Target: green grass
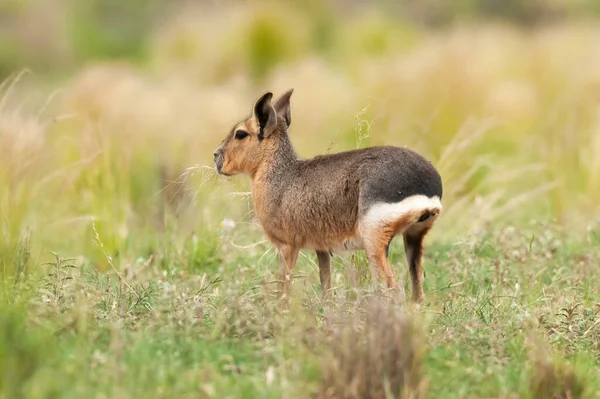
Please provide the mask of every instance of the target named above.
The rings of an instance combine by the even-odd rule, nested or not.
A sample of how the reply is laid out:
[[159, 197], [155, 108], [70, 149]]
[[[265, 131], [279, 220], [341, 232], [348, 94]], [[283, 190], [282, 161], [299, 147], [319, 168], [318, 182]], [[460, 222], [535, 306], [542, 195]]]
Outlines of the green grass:
[[[4, 397], [255, 397], [327, 397], [327, 388], [347, 386], [351, 375], [373, 389], [384, 377], [371, 369], [392, 355], [390, 374], [410, 373], [401, 385], [411, 394], [426, 398], [545, 397], [541, 390], [558, 388], [560, 397], [594, 398], [600, 395], [600, 308], [597, 278], [600, 249], [587, 241], [597, 233], [562, 239], [560, 229], [539, 225], [521, 229], [494, 229], [484, 237], [464, 237], [456, 240], [436, 242], [426, 247], [426, 304], [415, 313], [364, 288], [352, 287], [352, 274], [366, 273], [363, 260], [354, 266], [348, 257], [335, 259], [334, 276], [336, 296], [333, 302], [322, 306], [317, 273], [312, 253], [300, 261], [291, 308], [278, 308], [271, 284], [278, 270], [273, 256], [257, 267], [261, 253], [254, 249], [247, 255], [199, 274], [194, 259], [181, 253], [171, 261], [190, 273], [161, 273], [161, 259], [169, 254], [158, 252], [154, 258], [137, 265], [138, 274], [120, 279], [113, 273], [100, 273], [86, 259], [64, 259], [58, 255], [42, 267], [42, 280], [31, 278], [17, 283], [3, 309], [0, 330], [2, 357], [2, 390]], [[401, 244], [394, 244], [391, 255], [397, 274], [406, 275]], [[383, 334], [396, 328], [402, 336], [414, 331], [417, 338], [388, 338], [369, 341], [374, 334]], [[414, 352], [411, 363], [396, 363], [404, 354]], [[331, 338], [349, 333], [352, 341]], [[372, 350], [361, 353], [364, 338]], [[351, 369], [363, 363], [359, 373]], [[373, 347], [382, 351], [373, 356]]]

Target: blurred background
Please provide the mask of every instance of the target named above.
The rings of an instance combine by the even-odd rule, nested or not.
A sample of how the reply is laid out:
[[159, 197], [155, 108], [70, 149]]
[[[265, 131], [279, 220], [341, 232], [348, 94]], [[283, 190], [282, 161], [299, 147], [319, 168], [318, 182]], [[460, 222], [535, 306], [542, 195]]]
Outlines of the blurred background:
[[[293, 87], [291, 139], [302, 157], [376, 144], [406, 145], [424, 154], [439, 168], [445, 183], [445, 214], [434, 237], [482, 230], [490, 223], [523, 224], [542, 219], [580, 230], [600, 224], [600, 0], [462, 0], [453, 2], [432, 0], [214, 1], [147, 0], [5, 0], [0, 3], [0, 219], [2, 238], [0, 254], [5, 273], [17, 273], [30, 257], [45, 256], [51, 249], [102, 261], [102, 249], [116, 258], [146, 256], [168, 245], [199, 254], [198, 266], [213, 259], [224, 217], [253, 232], [248, 178], [219, 179], [212, 170], [212, 152], [237, 121], [249, 114], [253, 101], [266, 90], [278, 94]], [[237, 237], [248, 244], [263, 238], [254, 232]]]

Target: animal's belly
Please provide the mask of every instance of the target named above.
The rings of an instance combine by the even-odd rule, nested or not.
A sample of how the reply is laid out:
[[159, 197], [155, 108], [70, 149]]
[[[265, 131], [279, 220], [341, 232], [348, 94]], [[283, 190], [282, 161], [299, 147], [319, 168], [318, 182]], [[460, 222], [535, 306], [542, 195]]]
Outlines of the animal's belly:
[[364, 243], [361, 237], [357, 233], [356, 235], [341, 237], [330, 237], [319, 240], [316, 240], [312, 237], [307, 238], [304, 243], [303, 248], [335, 252], [341, 252], [359, 250], [364, 249]]
[[271, 241], [275, 244], [285, 244], [304, 249], [309, 249], [338, 252], [364, 249], [364, 243], [357, 229], [353, 226], [335, 226], [339, 228], [333, 228], [328, 224], [323, 224], [318, 226], [305, 224], [293, 224], [286, 220], [282, 220], [278, 218], [266, 218], [265, 222], [261, 223], [263, 230]]

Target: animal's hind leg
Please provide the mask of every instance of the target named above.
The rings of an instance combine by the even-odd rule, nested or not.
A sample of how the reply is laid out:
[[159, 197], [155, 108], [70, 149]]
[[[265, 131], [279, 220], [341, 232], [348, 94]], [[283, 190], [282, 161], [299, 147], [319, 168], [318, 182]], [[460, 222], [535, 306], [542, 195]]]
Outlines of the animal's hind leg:
[[395, 280], [393, 272], [390, 266], [387, 254], [387, 250], [388, 244], [391, 238], [385, 238], [374, 238], [370, 243], [366, 245], [366, 252], [368, 260], [372, 267], [375, 267], [380, 277], [386, 284], [388, 288], [398, 288], [398, 284]]
[[388, 254], [388, 249], [391, 241], [398, 232], [402, 232], [415, 221], [413, 215], [405, 215], [399, 219], [391, 222], [382, 222], [376, 225], [365, 226], [363, 233], [363, 237], [365, 244], [365, 248], [370, 264], [376, 268], [380, 276], [385, 282], [389, 288], [397, 289], [404, 298], [404, 292], [403, 285], [398, 285], [394, 277], [394, 275], [389, 263]]
[[433, 226], [440, 212], [440, 208], [433, 208], [423, 212], [418, 221], [407, 229], [403, 231], [404, 245], [412, 283], [412, 299], [416, 304], [423, 302], [424, 298], [423, 281], [424, 280], [422, 263], [423, 249], [423, 244], [424, 238]]
[[423, 279], [422, 257], [423, 251], [423, 240], [428, 230], [422, 230], [413, 232], [409, 231], [403, 233], [405, 251], [410, 273], [412, 284], [412, 300], [416, 303], [420, 303], [424, 300]]

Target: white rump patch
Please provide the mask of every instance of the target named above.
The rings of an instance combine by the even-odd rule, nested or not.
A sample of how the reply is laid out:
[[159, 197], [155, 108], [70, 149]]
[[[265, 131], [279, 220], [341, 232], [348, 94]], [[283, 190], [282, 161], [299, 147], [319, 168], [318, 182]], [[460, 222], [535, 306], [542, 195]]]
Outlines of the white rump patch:
[[362, 230], [374, 228], [378, 228], [387, 223], [391, 223], [398, 220], [407, 215], [414, 215], [415, 219], [413, 223], [417, 222], [423, 211], [432, 210], [442, 211], [442, 206], [438, 196], [428, 197], [424, 195], [415, 195], [395, 203], [377, 203], [370, 206], [360, 224]]

